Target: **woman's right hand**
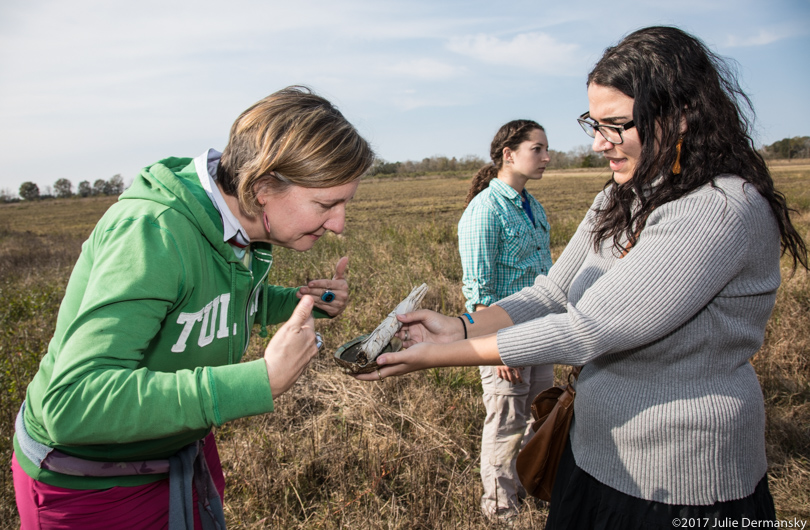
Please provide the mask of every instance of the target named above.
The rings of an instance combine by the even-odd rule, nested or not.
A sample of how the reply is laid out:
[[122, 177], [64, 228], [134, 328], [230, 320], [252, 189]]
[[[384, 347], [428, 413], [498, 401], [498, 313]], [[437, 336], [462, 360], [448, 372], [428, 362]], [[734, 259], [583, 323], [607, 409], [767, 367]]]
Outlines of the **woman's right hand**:
[[396, 334], [402, 341], [405, 348], [409, 347], [422, 342], [447, 343], [464, 339], [464, 328], [462, 322], [456, 317], [451, 317], [429, 310], [419, 310], [397, 316], [398, 320], [404, 324]]
[[314, 303], [312, 296], [306, 295], [301, 298], [289, 319], [274, 335], [265, 350], [264, 357], [268, 373], [272, 395], [275, 399], [291, 387], [297, 380], [318, 352], [312, 314]]
[[520, 372], [524, 369], [522, 367], [516, 368], [505, 366], [497, 366], [496, 369], [497, 377], [508, 381], [513, 384], [523, 383], [524, 381]]

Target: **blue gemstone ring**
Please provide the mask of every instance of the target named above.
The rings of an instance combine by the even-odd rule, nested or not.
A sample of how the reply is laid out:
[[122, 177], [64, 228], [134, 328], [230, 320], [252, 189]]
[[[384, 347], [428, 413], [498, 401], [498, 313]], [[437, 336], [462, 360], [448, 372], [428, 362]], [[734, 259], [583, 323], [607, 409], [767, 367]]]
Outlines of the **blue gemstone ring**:
[[327, 290], [322, 294], [321, 299], [323, 302], [328, 303], [332, 302], [335, 298], [335, 294], [331, 291]]

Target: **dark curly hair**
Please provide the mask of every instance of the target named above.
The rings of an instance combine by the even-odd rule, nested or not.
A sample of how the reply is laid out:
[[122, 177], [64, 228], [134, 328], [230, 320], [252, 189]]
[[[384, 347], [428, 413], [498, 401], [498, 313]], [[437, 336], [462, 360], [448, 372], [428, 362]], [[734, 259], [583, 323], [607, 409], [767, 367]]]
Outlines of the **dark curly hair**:
[[[776, 190], [765, 161], [754, 147], [750, 134], [754, 113], [751, 101], [741, 89], [733, 65], [711, 51], [698, 39], [675, 27], [648, 27], [629, 34], [618, 45], [608, 48], [589, 75], [586, 83], [613, 88], [634, 99], [633, 117], [642, 146], [641, 154], [631, 180], [621, 185], [609, 180], [605, 188], [612, 188], [609, 200], [597, 214], [593, 237], [595, 248], [603, 241], [612, 238], [615, 247], [621, 250], [620, 239], [624, 235], [633, 245], [651, 212], [658, 206], [677, 199], [725, 174], [738, 175], [754, 186], [770, 205], [779, 226], [782, 251], [791, 253], [794, 271], [799, 263], [807, 270], [807, 250], [804, 242], [792, 224], [784, 195]], [[678, 156], [676, 145], [682, 137], [679, 175], [671, 171]], [[633, 203], [641, 197], [641, 207], [634, 210]], [[686, 123], [686, 132], [681, 134], [681, 123]]]
[[508, 122], [500, 128], [491, 142], [490, 151], [490, 157], [493, 162], [481, 168], [473, 178], [466, 199], [466, 206], [477, 195], [486, 188], [491, 180], [497, 177], [499, 171], [503, 166], [503, 149], [507, 147], [516, 151], [520, 144], [528, 139], [531, 132], [538, 129], [544, 131], [543, 127], [534, 121], [521, 119]]

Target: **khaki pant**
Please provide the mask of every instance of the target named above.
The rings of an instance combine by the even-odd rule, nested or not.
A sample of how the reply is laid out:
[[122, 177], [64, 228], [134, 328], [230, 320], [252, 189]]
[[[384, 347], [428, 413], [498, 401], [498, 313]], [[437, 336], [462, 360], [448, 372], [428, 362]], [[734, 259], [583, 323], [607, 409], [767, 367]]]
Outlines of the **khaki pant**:
[[531, 403], [536, 395], [553, 385], [553, 365], [525, 367], [520, 371], [524, 382], [513, 384], [497, 376], [497, 366], [479, 366], [482, 381], [483, 399], [487, 413], [482, 434], [481, 463], [481, 476], [484, 494], [481, 499], [481, 509], [487, 517], [515, 515], [518, 510], [518, 498], [526, 495], [517, 475], [515, 467], [515, 460], [519, 451], [530, 439], [534, 433], [531, 428]]

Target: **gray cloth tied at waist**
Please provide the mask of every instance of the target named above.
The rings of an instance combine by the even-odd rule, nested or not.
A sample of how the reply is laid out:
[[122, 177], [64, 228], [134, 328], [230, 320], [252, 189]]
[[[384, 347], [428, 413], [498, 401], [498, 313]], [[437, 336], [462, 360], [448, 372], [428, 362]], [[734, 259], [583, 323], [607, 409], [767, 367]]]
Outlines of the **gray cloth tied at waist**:
[[198, 495], [198, 509], [204, 530], [222, 530], [226, 528], [222, 503], [212, 478], [202, 449], [204, 441], [200, 440], [185, 447], [168, 459], [127, 462], [104, 462], [88, 460], [66, 454], [33, 439], [26, 430], [24, 419], [25, 402], [24, 401], [14, 423], [19, 445], [26, 457], [39, 468], [66, 475], [92, 477], [110, 477], [169, 473], [169, 530], [194, 530], [192, 483]]

